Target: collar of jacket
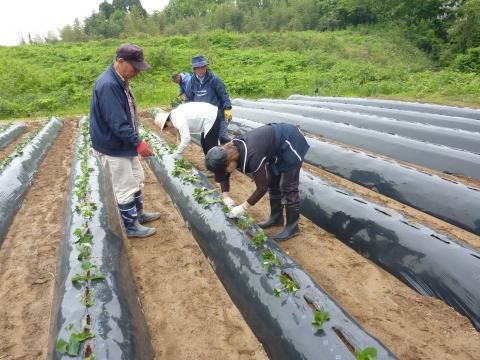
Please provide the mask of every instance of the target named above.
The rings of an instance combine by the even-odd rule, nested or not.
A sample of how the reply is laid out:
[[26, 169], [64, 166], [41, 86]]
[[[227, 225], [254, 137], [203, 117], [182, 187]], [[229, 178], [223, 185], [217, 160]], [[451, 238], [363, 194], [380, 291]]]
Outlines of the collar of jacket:
[[118, 74], [115, 69], [113, 64], [111, 64], [109, 68], [109, 70], [112, 76], [122, 87], [125, 91], [127, 90], [126, 83]]
[[[202, 85], [203, 84], [204, 84], [210, 80], [213, 76], [211, 70], [207, 69], [207, 70], [203, 79]], [[200, 83], [200, 81], [196, 75], [197, 74], [194, 74], [194, 78]]]

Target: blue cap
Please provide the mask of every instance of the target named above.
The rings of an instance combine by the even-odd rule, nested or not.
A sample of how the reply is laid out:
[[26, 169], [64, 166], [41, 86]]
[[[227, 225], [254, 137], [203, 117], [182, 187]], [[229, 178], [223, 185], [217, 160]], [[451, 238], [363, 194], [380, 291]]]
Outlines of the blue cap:
[[192, 57], [192, 68], [196, 68], [201, 67], [208, 65], [208, 64], [204, 56], [203, 55], [200, 55]]

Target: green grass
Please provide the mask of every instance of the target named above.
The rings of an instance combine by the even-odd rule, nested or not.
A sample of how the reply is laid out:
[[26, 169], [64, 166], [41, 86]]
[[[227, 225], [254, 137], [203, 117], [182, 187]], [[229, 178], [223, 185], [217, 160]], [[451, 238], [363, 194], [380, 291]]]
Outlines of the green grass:
[[284, 98], [291, 94], [365, 96], [404, 99], [473, 106], [480, 106], [480, 75], [472, 73], [461, 73], [447, 69], [437, 70], [424, 54], [404, 39], [400, 32], [382, 27], [359, 27], [354, 29], [334, 32], [302, 32], [237, 34], [220, 31], [187, 36], [153, 37], [138, 39], [108, 40], [74, 44], [37, 45], [10, 47], [0, 47], [0, 83], [0, 118], [31, 117], [87, 113], [93, 86], [96, 79], [113, 60], [116, 47], [125, 42], [137, 43], [145, 49], [147, 61], [152, 65], [152, 69], [139, 75], [131, 84], [141, 108], [162, 104], [168, 104], [178, 89], [169, 79], [171, 72], [180, 70], [189, 71], [191, 56], [202, 53], [209, 59], [211, 69], [224, 79], [231, 97], [259, 98], [264, 97]]

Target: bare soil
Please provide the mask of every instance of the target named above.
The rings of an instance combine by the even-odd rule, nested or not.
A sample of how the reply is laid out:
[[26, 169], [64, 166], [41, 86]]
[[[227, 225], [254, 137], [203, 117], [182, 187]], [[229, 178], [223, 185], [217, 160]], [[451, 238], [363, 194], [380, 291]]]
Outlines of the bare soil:
[[18, 213], [15, 218], [0, 250], [0, 359], [41, 359], [46, 357], [49, 325], [53, 293], [59, 243], [63, 235], [63, 212], [65, 207], [66, 193], [71, 169], [75, 135], [78, 121], [66, 120], [63, 128], [41, 165]]
[[129, 259], [135, 279], [156, 354], [157, 359], [223, 360], [228, 359], [268, 359], [262, 347], [231, 300], [217, 277], [179, 214], [175, 209], [170, 199], [156, 179], [147, 164], [143, 162], [146, 178], [143, 194], [146, 210], [161, 212], [161, 218], [149, 225], [158, 229], [157, 234], [145, 239], [129, 239]]
[[[301, 235], [281, 244], [282, 248], [291, 256], [348, 312], [371, 334], [379, 339], [401, 359], [453, 359], [478, 359], [480, 348], [480, 335], [471, 324], [469, 320], [439, 300], [420, 295], [394, 277], [360, 255], [337, 239], [302, 216], [300, 223]], [[240, 173], [236, 172], [232, 175], [231, 192], [236, 203], [241, 203], [253, 192], [255, 185], [249, 178]], [[199, 169], [204, 170], [203, 155], [198, 146], [191, 144], [185, 152], [185, 157]], [[248, 212], [257, 220], [263, 219], [269, 215], [268, 199], [265, 197]], [[170, 134], [161, 133], [170, 142], [175, 141], [175, 137]], [[351, 189], [362, 188], [353, 183]], [[280, 229], [269, 229], [270, 234]], [[153, 127], [152, 121], [146, 121]]]

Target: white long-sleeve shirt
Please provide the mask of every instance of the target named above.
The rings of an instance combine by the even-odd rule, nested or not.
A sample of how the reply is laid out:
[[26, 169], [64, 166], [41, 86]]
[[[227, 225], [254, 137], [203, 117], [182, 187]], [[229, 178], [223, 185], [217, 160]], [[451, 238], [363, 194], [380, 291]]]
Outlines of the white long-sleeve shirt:
[[204, 133], [205, 137], [212, 128], [216, 120], [218, 108], [215, 106], [208, 103], [200, 102], [191, 102], [189, 103], [182, 104], [170, 112], [170, 118], [174, 127], [180, 132], [181, 141], [177, 151], [177, 153], [181, 154], [190, 142], [191, 138], [190, 133]]

